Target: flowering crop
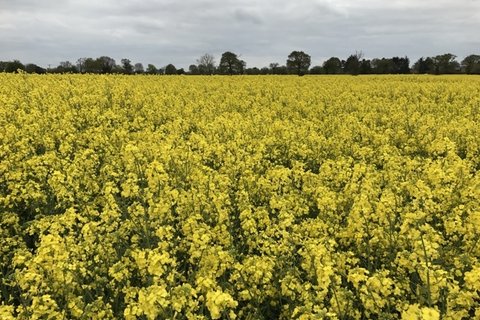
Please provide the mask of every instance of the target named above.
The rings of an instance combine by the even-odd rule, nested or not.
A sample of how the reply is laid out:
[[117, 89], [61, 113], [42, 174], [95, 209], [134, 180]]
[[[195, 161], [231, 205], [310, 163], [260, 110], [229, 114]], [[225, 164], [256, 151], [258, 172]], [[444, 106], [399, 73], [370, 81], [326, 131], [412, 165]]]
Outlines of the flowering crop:
[[259, 77], [179, 77], [0, 74], [0, 319], [452, 319], [480, 318], [480, 78], [471, 76]]

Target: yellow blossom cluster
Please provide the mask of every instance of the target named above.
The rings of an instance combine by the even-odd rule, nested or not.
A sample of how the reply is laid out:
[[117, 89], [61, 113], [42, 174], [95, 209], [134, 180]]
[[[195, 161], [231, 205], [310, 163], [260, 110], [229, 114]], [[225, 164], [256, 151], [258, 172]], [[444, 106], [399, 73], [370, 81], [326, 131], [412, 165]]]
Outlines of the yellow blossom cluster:
[[0, 74], [0, 319], [453, 319], [480, 319], [480, 77], [470, 76], [370, 76], [160, 77], [156, 76]]

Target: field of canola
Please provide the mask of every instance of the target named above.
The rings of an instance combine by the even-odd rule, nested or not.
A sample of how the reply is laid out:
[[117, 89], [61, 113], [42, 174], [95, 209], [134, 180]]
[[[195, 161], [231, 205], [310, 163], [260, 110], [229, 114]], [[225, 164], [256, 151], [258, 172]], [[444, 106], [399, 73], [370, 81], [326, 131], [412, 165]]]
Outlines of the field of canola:
[[0, 319], [448, 319], [480, 319], [480, 77], [444, 76], [190, 77], [0, 74]]

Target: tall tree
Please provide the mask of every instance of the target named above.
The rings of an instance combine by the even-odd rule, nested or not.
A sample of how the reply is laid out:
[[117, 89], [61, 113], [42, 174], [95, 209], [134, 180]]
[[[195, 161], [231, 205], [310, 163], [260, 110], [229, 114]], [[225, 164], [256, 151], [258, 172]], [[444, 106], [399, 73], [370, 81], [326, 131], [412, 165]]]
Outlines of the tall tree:
[[97, 63], [98, 61], [102, 73], [112, 73], [112, 71], [116, 64], [114, 59], [110, 57], [106, 56], [102, 56], [98, 58], [97, 59]]
[[127, 74], [131, 74], [132, 73], [134, 68], [131, 62], [132, 61], [126, 58], [122, 58], [124, 59], [121, 59], [121, 63], [123, 71], [123, 73]]
[[225, 74], [232, 75], [243, 74], [246, 64], [243, 60], [240, 60], [236, 54], [228, 51], [223, 53], [220, 61], [219, 68], [220, 73]]
[[29, 64], [25, 65], [25, 70], [27, 73], [31, 73], [42, 74], [46, 73], [46, 70], [43, 68], [35, 64]]
[[473, 54], [466, 57], [462, 60], [461, 65], [465, 72], [465, 73], [470, 74], [480, 74], [480, 55], [477, 55]]
[[391, 63], [391, 59], [383, 58], [375, 58], [371, 60], [372, 69], [372, 73], [379, 74], [387, 74], [391, 73], [392, 68]]
[[361, 60], [363, 56], [363, 52], [356, 52], [356, 53], [349, 56], [345, 62], [344, 67], [344, 72], [350, 74], [354, 75], [358, 75], [360, 72]]
[[19, 71], [17, 70], [25, 70], [25, 65], [23, 64], [18, 60], [14, 60], [6, 63], [5, 68], [5, 72], [10, 73], [15, 73]]
[[194, 64], [193, 64], [189, 66], [189, 74], [193, 75], [197, 75], [200, 74], [198, 66]]
[[87, 72], [85, 70], [85, 62], [87, 58], [83, 57], [85, 58], [79, 58], [76, 63], [77, 68], [78, 72], [83, 73]]
[[303, 75], [307, 73], [311, 63], [311, 56], [302, 51], [292, 51], [289, 55], [287, 60], [286, 63], [288, 69], [290, 73], [296, 74], [300, 76]]
[[456, 61], [456, 56], [450, 53], [446, 53], [448, 54], [438, 55], [433, 58], [433, 59], [435, 66], [435, 73], [438, 74], [450, 74], [458, 72], [460, 68], [460, 64]]
[[278, 74], [276, 73], [279, 66], [279, 63], [273, 62], [275, 63], [270, 63], [269, 66], [269, 73], [272, 74]]
[[342, 63], [340, 59], [336, 57], [331, 57], [323, 63], [323, 68], [325, 73], [328, 74], [338, 74], [342, 72]]
[[198, 69], [198, 73], [206, 75], [210, 75], [215, 73], [215, 60], [214, 56], [208, 53], [206, 53], [200, 57], [197, 61]]
[[62, 61], [54, 70], [54, 72], [61, 73], [77, 73], [78, 71], [77, 67], [69, 61]]
[[359, 72], [361, 74], [370, 74], [372, 73], [372, 69], [371, 60], [367, 59], [363, 59], [360, 61]]
[[84, 73], [101, 73], [102, 71], [101, 66], [98, 59], [89, 58], [85, 58], [84, 62], [83, 60], [84, 68]]
[[431, 74], [435, 73], [435, 64], [434, 60], [430, 57], [425, 58], [421, 56], [421, 58], [417, 60], [414, 64], [412, 69], [415, 73], [422, 74]]
[[175, 66], [172, 64], [168, 64], [165, 68], [165, 74], [168, 75], [173, 75], [177, 74], [177, 70]]
[[149, 74], [156, 74], [158, 73], [158, 69], [152, 64], [148, 64], [147, 66], [146, 73]]
[[402, 57], [394, 57], [391, 59], [393, 71], [392, 73], [399, 74], [406, 74], [410, 73], [410, 63], [409, 58], [405, 56], [406, 57], [400, 58]]
[[372, 72], [379, 74], [406, 74], [410, 73], [409, 61], [408, 57], [395, 57], [391, 58], [372, 59]]

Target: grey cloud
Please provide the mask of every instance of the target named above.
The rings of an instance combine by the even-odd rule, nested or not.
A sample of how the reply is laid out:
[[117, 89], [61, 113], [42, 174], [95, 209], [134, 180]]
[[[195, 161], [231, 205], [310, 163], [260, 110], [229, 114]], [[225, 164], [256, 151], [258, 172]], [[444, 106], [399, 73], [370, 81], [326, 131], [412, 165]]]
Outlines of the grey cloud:
[[215, 54], [218, 62], [221, 52], [228, 50], [241, 54], [248, 65], [261, 67], [275, 61], [283, 63], [291, 50], [303, 50], [311, 54], [314, 64], [320, 64], [323, 59], [333, 56], [344, 58], [356, 50], [363, 50], [368, 58], [397, 55], [407, 55], [414, 59], [424, 55], [431, 55], [452, 52], [461, 57], [479, 50], [480, 1], [460, 0], [453, 2], [445, 0], [429, 1], [407, 0], [298, 0], [294, 1], [280, 0], [186, 0], [182, 1], [168, 0], [94, 0], [0, 0], [0, 45], [2, 49], [0, 60], [18, 58], [25, 62], [34, 62], [44, 65], [57, 63], [62, 60], [74, 60], [83, 56], [109, 55], [118, 60], [123, 57], [160, 66], [172, 63], [185, 68], [206, 51]]
[[244, 22], [256, 24], [260, 24], [262, 23], [262, 19], [256, 13], [252, 12], [242, 9], [236, 9], [234, 12], [234, 16], [236, 20], [240, 22]]

